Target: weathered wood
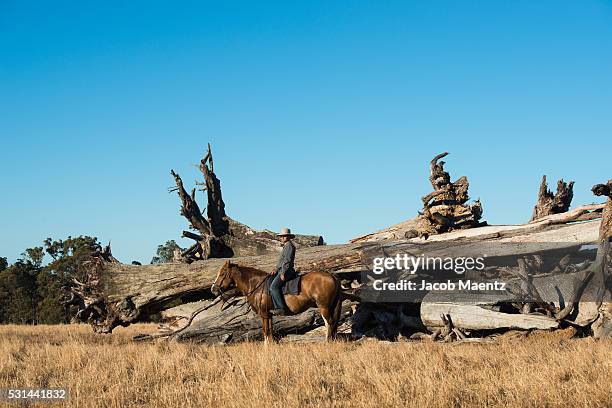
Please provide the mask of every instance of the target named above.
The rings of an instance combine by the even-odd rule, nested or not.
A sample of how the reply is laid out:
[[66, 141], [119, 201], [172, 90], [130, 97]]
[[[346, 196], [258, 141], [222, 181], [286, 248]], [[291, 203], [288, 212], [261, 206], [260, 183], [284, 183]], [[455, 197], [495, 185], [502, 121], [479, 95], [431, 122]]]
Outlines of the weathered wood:
[[401, 336], [406, 337], [417, 331], [423, 331], [425, 329], [418, 314], [418, 305], [414, 304], [390, 303], [372, 303], [362, 302], [355, 306], [352, 317], [348, 324], [350, 327], [352, 336], [357, 338], [362, 337], [375, 337], [379, 339], [383, 339], [394, 340]]
[[602, 222], [600, 228], [600, 241], [609, 240], [612, 236], [612, 179], [605, 184], [598, 184], [593, 186], [592, 191], [594, 195], [599, 196], [603, 196], [607, 197], [606, 203], [604, 205]]
[[204, 236], [190, 232], [191, 231], [183, 231], [182, 234], [183, 237], [189, 238], [194, 240], [197, 242], [202, 241], [206, 238]]
[[549, 191], [545, 174], [542, 178], [537, 199], [530, 222], [534, 221], [549, 215], [562, 213], [568, 211], [573, 197], [573, 187], [574, 183], [572, 180], [569, 184], [560, 179], [557, 184], [557, 190], [554, 195], [550, 189]]
[[[151, 335], [138, 335], [135, 339], [141, 341], [158, 338], [164, 338], [174, 341], [190, 341], [209, 344], [238, 342], [249, 340], [262, 340], [262, 322], [260, 317], [252, 311], [244, 297], [239, 297], [231, 300], [227, 303], [217, 301], [204, 304], [212, 306], [201, 313], [184, 327]], [[273, 317], [274, 332], [280, 336], [291, 334], [302, 334], [325, 324], [317, 308], [311, 308], [306, 311], [297, 315]], [[345, 320], [351, 307], [351, 302], [344, 302], [343, 307], [343, 312], [341, 316], [341, 321]], [[177, 325], [184, 326], [186, 322], [177, 321]]]
[[592, 324], [592, 333], [594, 338], [612, 338], [612, 301], [602, 303], [602, 304], [599, 310], [598, 317]]
[[602, 248], [600, 262], [602, 262], [601, 280], [604, 287], [608, 289], [605, 294], [606, 296], [600, 304], [598, 310], [598, 315], [591, 327], [594, 338], [608, 338], [612, 337], [612, 296], [610, 289], [610, 282], [612, 282], [612, 179], [605, 184], [598, 184], [592, 187], [592, 192], [597, 196], [603, 196], [607, 197], [599, 232], [599, 241]]
[[473, 204], [467, 204], [469, 197], [468, 193], [469, 183], [465, 175], [452, 183], [449, 173], [444, 170], [445, 162], [439, 160], [448, 155], [447, 151], [434, 157], [430, 163], [430, 175], [429, 179], [434, 191], [422, 197], [423, 205], [423, 210], [419, 217], [419, 222], [416, 226], [415, 232], [418, 236], [427, 237], [433, 234], [437, 234], [459, 229], [478, 227], [487, 224], [479, 222], [482, 215], [482, 207], [480, 201], [476, 200]]
[[486, 309], [481, 306], [486, 305], [481, 302], [477, 304], [461, 303], [435, 302], [428, 299], [421, 304], [421, 318], [424, 325], [431, 329], [439, 328], [445, 326], [441, 316], [451, 315], [454, 326], [462, 329], [473, 330], [516, 329], [551, 329], [559, 327], [559, 323], [555, 319], [542, 315], [528, 314], [530, 315], [504, 313]]
[[225, 212], [225, 204], [222, 197], [220, 182], [214, 171], [213, 157], [210, 144], [208, 144], [208, 149], [206, 154], [200, 162], [199, 168], [203, 175], [205, 181], [203, 189], [207, 192], [207, 217], [212, 231], [212, 235], [216, 237], [220, 237], [227, 234], [229, 226], [227, 216]]
[[[113, 298], [121, 298], [131, 295], [137, 304], [145, 304], [153, 295], [157, 298], [172, 294], [175, 290], [188, 291], [208, 288], [212, 283], [218, 270], [225, 260], [217, 259], [211, 259], [190, 264], [163, 264], [136, 266], [121, 264], [108, 265], [104, 273], [106, 288], [105, 293]], [[362, 257], [372, 250], [377, 250], [378, 245], [355, 243], [343, 245], [331, 245], [298, 249], [296, 253], [296, 267], [299, 271], [306, 272], [320, 270], [338, 273], [359, 272], [365, 269]], [[551, 225], [535, 232], [490, 238], [489, 242], [524, 242], [561, 243], [571, 246], [581, 242], [594, 242], [597, 238], [599, 221], [567, 225]], [[386, 243], [385, 250], [389, 255], [414, 250], [428, 250], [433, 255], [446, 253], [451, 245], [458, 251], [477, 254], [481, 252], [478, 236], [474, 236], [474, 243], [460, 239], [457, 243], [452, 240], [408, 240]], [[275, 254], [233, 258], [234, 262], [264, 270], [273, 271], [277, 258]], [[509, 246], [505, 251], [518, 250]]]
[[434, 341], [440, 338], [443, 342], [447, 342], [458, 341], [467, 339], [466, 335], [458, 328], [454, 325], [452, 318], [449, 314], [441, 314], [440, 317], [442, 323], [442, 327], [434, 329], [434, 330], [430, 338]]
[[[602, 243], [603, 253], [601, 257], [602, 266], [599, 274], [595, 275], [594, 281], [597, 286], [595, 288], [601, 295], [601, 301], [595, 303], [597, 310], [593, 314], [595, 317], [591, 326], [593, 337], [598, 338], [612, 338], [612, 292], [610, 288], [612, 280], [612, 244], [609, 239]], [[582, 307], [582, 302], [579, 306]], [[593, 305], [591, 304], [591, 310]]]
[[[268, 230], [258, 231], [247, 226], [228, 217], [229, 231], [227, 235], [223, 236], [224, 241], [232, 248], [234, 257], [243, 257], [256, 255], [275, 254], [280, 253], [282, 246], [276, 233]], [[322, 237], [318, 235], [308, 235], [296, 234], [295, 238], [292, 240], [297, 249], [320, 246], [325, 245]]]
[[[87, 292], [88, 302], [98, 311], [88, 320], [97, 331], [109, 332], [118, 325], [126, 325], [160, 312], [177, 304], [203, 300], [210, 300], [215, 297], [210, 293], [210, 288], [224, 259], [209, 259], [190, 263], [176, 263], [136, 266], [104, 261], [92, 262], [92, 270], [81, 292]], [[382, 256], [381, 247], [389, 257], [401, 253], [427, 253], [432, 255], [479, 254], [482, 250], [482, 242], [496, 242], [511, 243], [532, 242], [549, 243], [553, 248], [561, 246], [570, 247], [577, 244], [597, 241], [599, 220], [574, 224], [559, 224], [555, 221], [538, 225], [516, 226], [502, 234], [475, 234], [466, 239], [465, 235], [451, 233], [438, 235], [427, 241], [416, 239], [384, 242], [382, 248], [379, 242], [360, 242], [343, 245], [318, 246], [298, 249], [296, 256], [296, 268], [303, 272], [319, 270], [345, 275], [351, 282], [363, 271], [369, 268], [368, 262], [375, 256]], [[234, 262], [264, 270], [272, 271], [277, 261], [277, 253], [233, 258]], [[521, 245], [500, 245], [492, 255], [500, 256], [519, 253]], [[468, 231], [476, 232], [490, 227], [484, 227]], [[404, 322], [401, 327], [411, 326]], [[418, 326], [414, 320], [412, 326]]]
[[[177, 327], [189, 323], [177, 331], [166, 332], [174, 339], [210, 342], [228, 342], [260, 337], [261, 321], [240, 298], [224, 305], [212, 295], [210, 288], [225, 257], [233, 257], [233, 262], [267, 271], [274, 269], [281, 246], [275, 232], [257, 231], [230, 218], [226, 213], [219, 180], [214, 171], [211, 145], [199, 165], [205, 183], [197, 183], [207, 195], [206, 217], [195, 200], [195, 188], [188, 194], [179, 175], [172, 170], [181, 204], [181, 212], [196, 233], [184, 230], [183, 235], [197, 242], [181, 254], [190, 263], [180, 262], [141, 266], [119, 264], [110, 253], [110, 248], [89, 262], [89, 273], [85, 282], [75, 282], [71, 302], [80, 306], [79, 318], [90, 323], [98, 332], [111, 332], [117, 325], [125, 326], [160, 312]], [[528, 243], [539, 243], [542, 250], [566, 250], [570, 252], [584, 244], [599, 242], [605, 249], [612, 234], [612, 181], [592, 187], [594, 194], [608, 196], [607, 204], [584, 206], [567, 212], [574, 184], [559, 182], [557, 196], [550, 193], [543, 178], [533, 222], [525, 225], [487, 226], [481, 222], [482, 207], [479, 201], [467, 205], [469, 183], [466, 176], [452, 182], [442, 160], [449, 153], [441, 153], [431, 161], [429, 179], [434, 191], [423, 197], [423, 213], [417, 217], [381, 231], [356, 238], [350, 244], [325, 246], [322, 237], [298, 235], [294, 241], [297, 247], [296, 266], [300, 272], [323, 271], [343, 275], [346, 288], [352, 290], [351, 299], [359, 299], [363, 283], [356, 282], [361, 272], [371, 270], [373, 257], [426, 253], [430, 256], [479, 256], [485, 243], [504, 243], [487, 249], [487, 256], [501, 258], [531, 255]], [[535, 301], [535, 309], [544, 310], [550, 317], [531, 313], [532, 307], [523, 309], [524, 314], [498, 312], [501, 299], [470, 301], [437, 297], [431, 291], [415, 310], [415, 304], [363, 303], [351, 306], [352, 319], [347, 324], [356, 335], [393, 339], [419, 331], [440, 329], [439, 335], [446, 341], [466, 339], [466, 334], [461, 330], [538, 329], [558, 328], [560, 320], [576, 326], [591, 327], [593, 333], [610, 333], [609, 272], [610, 256], [598, 253], [599, 261], [580, 273], [583, 281], [569, 285], [571, 273], [564, 269], [561, 261], [557, 271], [548, 275], [523, 278], [527, 286], [522, 287]], [[275, 330], [281, 333], [302, 333], [321, 324], [317, 310], [309, 310], [300, 315], [275, 318]]]
[[208, 221], [204, 218], [195, 198], [196, 189], [192, 189], [191, 194], [188, 194], [185, 188], [182, 180], [179, 174], [171, 170], [171, 175], [175, 178], [176, 188], [170, 189], [173, 191], [177, 191], [182, 203], [181, 209], [181, 213], [189, 222], [192, 227], [200, 232], [205, 236], [212, 234], [212, 230]]
[[[527, 236], [540, 230], [544, 230], [553, 225], [561, 225], [573, 222], [598, 220], [602, 218], [602, 212], [605, 204], [592, 204], [578, 207], [565, 213], [546, 216], [532, 223], [515, 225], [488, 225], [477, 228], [453, 231], [443, 234], [430, 236], [427, 241], [448, 241], [460, 239], [495, 239], [513, 236], [529, 238]], [[421, 220], [417, 217], [378, 231], [351, 239], [351, 243], [384, 241], [408, 239], [412, 242], [422, 242], [412, 234]], [[572, 235], [561, 235], [561, 239], [566, 240]]]
[[[522, 314], [512, 313], [500, 313], [500, 308], [513, 303], [514, 295], [509, 293], [507, 298], [497, 295], [482, 293], [477, 296], [472, 292], [454, 292], [450, 293], [430, 292], [423, 299], [420, 310], [423, 323], [432, 331], [445, 325], [441, 315], [451, 315], [456, 328], [472, 330], [525, 329], [546, 329], [558, 327], [558, 323], [563, 320], [571, 321], [572, 325], [586, 327], [593, 323], [593, 332], [605, 334], [611, 330], [606, 318], [609, 314], [610, 290], [609, 278], [610, 274], [610, 256], [609, 249], [602, 245], [597, 252], [597, 258], [591, 263], [586, 263], [584, 269], [573, 272], [566, 272], [575, 270], [575, 265], [562, 261], [565, 266], [565, 271], [556, 267], [550, 272], [534, 276], [529, 280], [530, 289], [536, 293], [530, 293], [533, 308], [543, 304], [547, 306], [543, 308], [545, 312], [551, 312], [549, 316], [531, 313]], [[519, 272], [526, 272], [525, 268], [530, 265], [527, 259], [519, 258]]]
[[[199, 168], [204, 177], [204, 183], [197, 183], [207, 195], [206, 216], [205, 218], [195, 199], [196, 188], [189, 195], [184, 187], [181, 177], [172, 170], [176, 185], [171, 191], [177, 191], [181, 202], [181, 214], [186, 218], [193, 229], [200, 233], [196, 234], [188, 231], [183, 231], [183, 236], [197, 241], [198, 245], [193, 249], [183, 253], [185, 260], [189, 262], [201, 259], [259, 255], [279, 252], [280, 242], [276, 234], [270, 231], [258, 231], [232, 219], [225, 213], [225, 204], [222, 197], [220, 181], [214, 171], [213, 158], [210, 143], [204, 157], [200, 162]], [[294, 241], [297, 247], [316, 246], [325, 244], [321, 236], [297, 235]]]
[[[214, 300], [200, 300], [198, 301], [190, 302], [182, 304], [163, 310], [160, 314], [163, 322], [173, 325], [177, 326], [176, 328], [182, 326], [181, 321], [189, 319], [192, 314], [198, 310], [206, 307], [210, 305]], [[196, 318], [199, 319], [201, 316], [201, 312]]]
[[[218, 271], [226, 259], [211, 259], [189, 263], [170, 263], [139, 266], [107, 262], [97, 258], [91, 265], [91, 270], [83, 289], [79, 289], [80, 296], [84, 296], [100, 310], [91, 318], [83, 319], [88, 322], [99, 332], [111, 332], [116, 326], [129, 324], [157, 313], [176, 304], [213, 298], [210, 289]], [[296, 269], [301, 272], [318, 271], [326, 271], [338, 273], [358, 273], [361, 269], [359, 245], [347, 245], [321, 246], [305, 248], [298, 251], [296, 259]], [[234, 262], [268, 271], [273, 271], [279, 254], [275, 254], [234, 258]]]

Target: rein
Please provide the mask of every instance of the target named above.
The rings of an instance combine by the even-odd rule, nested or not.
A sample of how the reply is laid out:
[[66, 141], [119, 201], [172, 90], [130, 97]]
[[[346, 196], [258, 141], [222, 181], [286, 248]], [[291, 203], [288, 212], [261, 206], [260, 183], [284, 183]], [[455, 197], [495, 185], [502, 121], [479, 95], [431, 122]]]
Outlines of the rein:
[[254, 289], [250, 291], [246, 294], [245, 293], [245, 297], [247, 297], [252, 294], [259, 288], [269, 279], [271, 275], [269, 274], [265, 276], [265, 277], [260, 283], [256, 285]]
[[[252, 294], [264, 284], [272, 275], [269, 274], [264, 277], [260, 283], [256, 285], [254, 289], [253, 289], [247, 294], [245, 296], [247, 299], [247, 303], [248, 301], [248, 296]], [[259, 297], [259, 301], [257, 309], [258, 309], [260, 314], [262, 311], [261, 305], [263, 300], [264, 291], [262, 290], [260, 295]], [[253, 308], [249, 301], [249, 308], [253, 310]]]
[[[273, 275], [267, 274], [255, 287], [244, 294], [250, 309], [253, 309], [248, 301], [248, 296], [254, 294], [257, 290], [261, 288], [261, 286]], [[230, 298], [225, 296], [226, 292], [221, 286], [217, 284], [220, 294], [221, 299], [222, 299], [224, 304]], [[230, 271], [230, 267], [224, 272], [223, 276], [220, 276], [216, 279], [214, 285], [220, 278], [222, 282]], [[258, 309], [261, 309], [261, 304], [263, 296], [263, 289], [260, 298], [259, 305]]]

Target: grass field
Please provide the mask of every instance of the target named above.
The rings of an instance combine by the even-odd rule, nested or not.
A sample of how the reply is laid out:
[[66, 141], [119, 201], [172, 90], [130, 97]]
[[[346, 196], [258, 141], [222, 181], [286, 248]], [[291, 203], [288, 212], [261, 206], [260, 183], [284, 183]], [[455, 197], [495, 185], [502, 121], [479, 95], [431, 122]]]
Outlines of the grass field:
[[[88, 326], [10, 326], [0, 326], [0, 387], [68, 387], [70, 394], [66, 407], [272, 407], [337, 406], [366, 407], [435, 406], [608, 407], [612, 406], [612, 341], [594, 341], [590, 339], [570, 339], [562, 333], [543, 333], [519, 339], [503, 339], [491, 344], [385, 343], [370, 341], [356, 343], [310, 344], [283, 343], [266, 346], [260, 342], [226, 346], [203, 346], [192, 344], [134, 343], [129, 340], [136, 333], [151, 331], [154, 326], [136, 325], [126, 329], [118, 328], [113, 335], [94, 335]], [[7, 407], [19, 404], [3, 402]]]

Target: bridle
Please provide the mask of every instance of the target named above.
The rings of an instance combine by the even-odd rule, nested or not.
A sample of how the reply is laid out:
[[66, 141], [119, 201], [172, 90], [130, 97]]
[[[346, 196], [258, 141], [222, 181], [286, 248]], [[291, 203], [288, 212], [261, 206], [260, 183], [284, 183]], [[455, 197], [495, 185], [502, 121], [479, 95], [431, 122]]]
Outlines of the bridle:
[[225, 301], [229, 299], [226, 295], [225, 290], [221, 285], [217, 283], [219, 280], [222, 282], [224, 281], [230, 271], [231, 266], [229, 264], [227, 268], [224, 272], [222, 276], [221, 275], [217, 276], [217, 277], [214, 283], [212, 284], [211, 288], [214, 292], [215, 286], [218, 291], [219, 291], [221, 299]]
[[[216, 282], [223, 282], [227, 275], [230, 271], [231, 266], [228, 265], [228, 268], [222, 274], [218, 275], [215, 281], [211, 287], [212, 291], [216, 288], [219, 292], [219, 295], [224, 302], [231, 298], [226, 295], [226, 290], [219, 284]], [[272, 275], [268, 275], [258, 283], [255, 287], [243, 295], [247, 298], [261, 288], [265, 283]], [[263, 296], [263, 289], [262, 294]], [[249, 306], [250, 309], [250, 303]]]

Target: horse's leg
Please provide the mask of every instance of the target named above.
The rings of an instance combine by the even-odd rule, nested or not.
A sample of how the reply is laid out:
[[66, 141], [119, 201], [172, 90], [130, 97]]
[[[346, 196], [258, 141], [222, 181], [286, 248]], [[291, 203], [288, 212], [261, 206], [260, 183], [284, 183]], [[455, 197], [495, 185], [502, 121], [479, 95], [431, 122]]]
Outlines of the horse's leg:
[[333, 317], [331, 312], [328, 307], [322, 306], [319, 307], [320, 312], [325, 324], [326, 330], [326, 341], [332, 341], [333, 339], [333, 325], [334, 327]]
[[270, 318], [268, 320], [268, 331], [269, 341], [272, 342], [274, 341], [273, 324], [273, 320], [274, 319]]
[[269, 321], [271, 320], [270, 318], [262, 317], [262, 332], [264, 340], [264, 343], [267, 345], [269, 338]]
[[340, 318], [341, 312], [342, 302], [340, 290], [340, 287], [336, 287], [335, 294], [333, 300], [330, 302], [326, 302], [323, 304], [318, 305], [321, 315], [325, 323], [326, 329], [326, 340], [331, 341], [335, 340]]
[[341, 290], [339, 287], [337, 296], [336, 303], [334, 306], [333, 317], [333, 322], [332, 335], [333, 339], [337, 339], [337, 334], [339, 323], [340, 325], [340, 320], [342, 313], [342, 305]]

